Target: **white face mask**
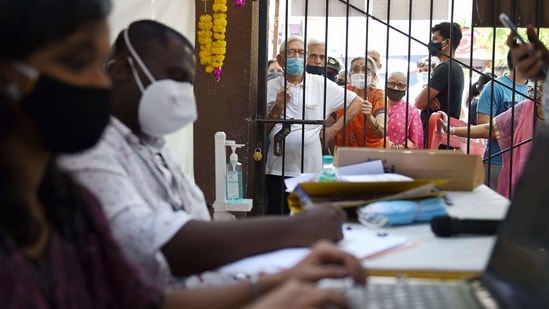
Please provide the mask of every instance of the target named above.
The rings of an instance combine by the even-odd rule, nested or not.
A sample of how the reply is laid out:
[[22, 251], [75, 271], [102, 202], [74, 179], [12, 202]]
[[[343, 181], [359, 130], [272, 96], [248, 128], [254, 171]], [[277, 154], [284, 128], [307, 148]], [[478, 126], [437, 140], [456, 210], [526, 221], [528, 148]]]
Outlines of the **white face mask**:
[[196, 100], [194, 95], [193, 86], [190, 82], [179, 82], [169, 79], [156, 81], [130, 43], [127, 30], [124, 31], [124, 37], [129, 50], [142, 70], [151, 82], [147, 88], [145, 89], [134, 66], [132, 59], [128, 58], [136, 82], [142, 93], [138, 110], [138, 120], [142, 131], [152, 137], [161, 137], [174, 132], [189, 124], [193, 123], [197, 118]]
[[142, 131], [147, 134], [154, 137], [161, 137], [175, 132], [185, 126], [194, 122], [197, 118], [197, 111], [195, 98], [192, 84], [188, 82], [178, 82], [167, 79], [155, 82], [149, 85], [145, 90], [141, 98], [138, 113], [138, 118]]
[[429, 79], [429, 72], [425, 71], [423, 72], [421, 72], [417, 73], [417, 78], [419, 82], [423, 85], [426, 85], [428, 83]]
[[[356, 74], [351, 74], [351, 82], [352, 86], [358, 89], [364, 89], [366, 84], [366, 74], [362, 73], [354, 73]], [[371, 80], [368, 80], [368, 82], [371, 82]], [[367, 78], [371, 79], [370, 77]]]

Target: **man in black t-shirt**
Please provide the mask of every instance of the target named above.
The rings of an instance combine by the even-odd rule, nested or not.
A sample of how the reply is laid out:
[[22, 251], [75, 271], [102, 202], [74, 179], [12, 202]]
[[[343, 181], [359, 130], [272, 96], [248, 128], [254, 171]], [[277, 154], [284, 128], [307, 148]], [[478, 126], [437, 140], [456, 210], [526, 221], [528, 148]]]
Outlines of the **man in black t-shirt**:
[[426, 87], [420, 92], [415, 101], [415, 106], [421, 110], [421, 118], [423, 126], [425, 145], [428, 145], [429, 118], [432, 113], [439, 110], [446, 112], [451, 117], [460, 118], [462, 96], [464, 84], [464, 75], [462, 67], [453, 59], [456, 50], [459, 45], [462, 35], [460, 26], [456, 23], [443, 22], [434, 26], [431, 30], [432, 34], [431, 40], [428, 45], [430, 56], [436, 56], [440, 59], [440, 63], [435, 69]]

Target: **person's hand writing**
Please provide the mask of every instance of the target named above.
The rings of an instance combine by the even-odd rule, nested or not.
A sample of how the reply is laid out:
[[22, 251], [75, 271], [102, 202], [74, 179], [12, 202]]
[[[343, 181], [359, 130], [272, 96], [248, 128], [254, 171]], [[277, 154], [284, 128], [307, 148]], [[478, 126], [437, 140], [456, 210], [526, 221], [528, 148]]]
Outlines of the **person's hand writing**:
[[433, 98], [432, 98], [429, 104], [429, 108], [432, 110], [436, 111], [440, 110], [440, 102], [437, 97]]
[[311, 284], [298, 281], [294, 279], [295, 280], [290, 280], [250, 305], [244, 308], [249, 309], [268, 309], [277, 308], [294, 309], [317, 308], [324, 306], [330, 305], [336, 308], [347, 308], [347, 303], [345, 298], [342, 293], [336, 290], [319, 288]]
[[342, 226], [346, 219], [346, 215], [344, 211], [339, 208], [328, 206], [318, 206], [309, 208], [298, 214], [291, 217], [290, 218], [296, 225], [300, 231], [300, 235], [294, 235], [301, 240], [297, 242], [302, 244], [304, 246], [308, 246], [317, 241], [323, 239], [333, 241], [340, 241], [343, 237]]
[[511, 55], [515, 68], [526, 77], [530, 79], [536, 79], [541, 80], [545, 78], [546, 70], [545, 68], [549, 65], [549, 51], [543, 43], [538, 39], [535, 28], [530, 25], [527, 28], [527, 34], [530, 44], [522, 44], [520, 45], [516, 43], [514, 35], [511, 33], [507, 39], [507, 44], [510, 48]]
[[321, 279], [328, 278], [339, 278], [352, 277], [355, 283], [361, 285], [366, 285], [366, 271], [362, 266], [360, 261], [354, 256], [341, 250], [335, 245], [327, 241], [320, 241], [312, 247], [312, 251], [306, 257], [293, 267], [281, 273], [291, 278], [296, 278], [304, 281], [315, 282]]

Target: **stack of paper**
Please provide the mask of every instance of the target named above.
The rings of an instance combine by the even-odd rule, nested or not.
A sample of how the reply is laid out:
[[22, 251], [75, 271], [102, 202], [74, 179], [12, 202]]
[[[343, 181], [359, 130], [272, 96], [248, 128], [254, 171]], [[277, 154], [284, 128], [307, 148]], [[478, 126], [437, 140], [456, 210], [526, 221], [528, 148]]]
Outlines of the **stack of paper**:
[[[405, 199], [415, 199], [440, 196], [445, 194], [435, 189], [435, 186], [443, 183], [447, 180], [433, 179], [418, 179], [414, 180], [405, 176], [383, 172], [381, 161], [373, 161], [354, 165], [346, 166], [338, 169], [343, 179], [359, 181], [323, 182], [301, 182], [310, 180], [311, 175], [287, 179], [286, 186], [292, 191], [289, 197], [289, 203], [292, 213], [298, 213], [305, 207], [309, 207], [321, 205], [330, 205], [340, 207], [359, 207], [375, 201]], [[380, 174], [367, 174], [376, 172]]]

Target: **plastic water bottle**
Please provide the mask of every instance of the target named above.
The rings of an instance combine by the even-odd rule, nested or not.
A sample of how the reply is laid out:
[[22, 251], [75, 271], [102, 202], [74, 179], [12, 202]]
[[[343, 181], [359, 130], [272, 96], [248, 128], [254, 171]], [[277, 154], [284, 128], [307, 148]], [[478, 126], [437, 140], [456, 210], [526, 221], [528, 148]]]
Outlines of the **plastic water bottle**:
[[335, 182], [339, 181], [339, 175], [337, 171], [337, 170], [333, 164], [334, 159], [332, 155], [324, 155], [323, 158], [323, 168], [319, 173], [316, 178], [316, 181], [321, 182]]

